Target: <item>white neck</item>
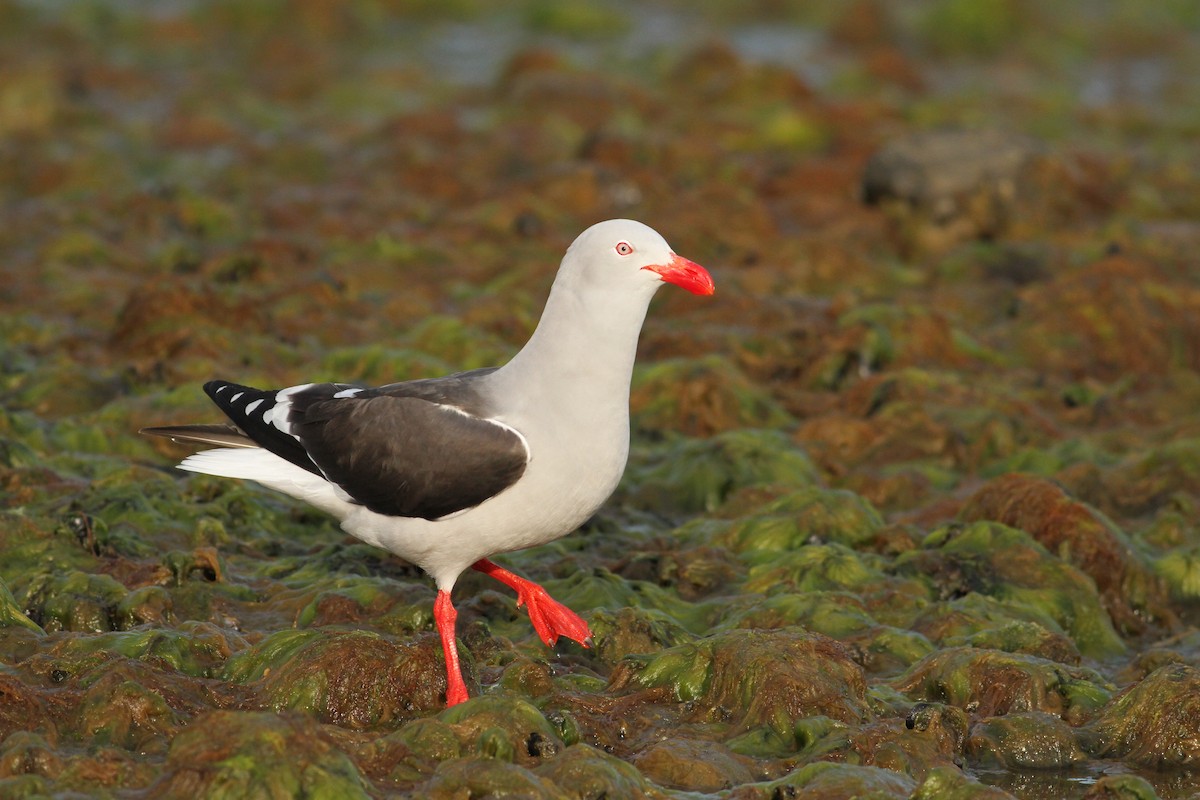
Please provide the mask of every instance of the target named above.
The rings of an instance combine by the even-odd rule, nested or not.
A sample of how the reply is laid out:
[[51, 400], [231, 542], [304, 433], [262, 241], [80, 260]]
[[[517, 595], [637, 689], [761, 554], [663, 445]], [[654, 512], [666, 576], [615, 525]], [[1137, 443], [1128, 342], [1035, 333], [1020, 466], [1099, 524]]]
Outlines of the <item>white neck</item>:
[[585, 299], [579, 290], [560, 277], [553, 286], [541, 319], [531, 338], [512, 360], [494, 375], [497, 387], [512, 397], [520, 395], [543, 403], [582, 405], [581, 410], [619, 404], [627, 411], [630, 383], [639, 335], [651, 298], [659, 284], [648, 283], [639, 291], [602, 292], [592, 287]]

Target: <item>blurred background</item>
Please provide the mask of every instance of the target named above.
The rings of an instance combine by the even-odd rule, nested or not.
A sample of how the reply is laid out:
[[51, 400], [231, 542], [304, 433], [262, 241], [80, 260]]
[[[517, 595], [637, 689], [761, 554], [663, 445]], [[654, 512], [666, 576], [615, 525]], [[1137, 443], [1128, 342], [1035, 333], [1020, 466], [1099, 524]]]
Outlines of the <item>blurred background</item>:
[[[899, 797], [941, 766], [971, 762], [987, 780], [1024, 797], [1077, 797], [1105, 771], [1143, 770], [1163, 796], [1184, 796], [1188, 780], [1154, 772], [1162, 742], [1135, 709], [1108, 701], [1120, 688], [1148, 685], [1145, 709], [1187, 707], [1147, 677], [1200, 664], [1193, 623], [1200, 586], [1200, 7], [1194, 0], [898, 0], [697, 2], [213, 0], [0, 0], [0, 568], [1, 676], [21, 713], [0, 710], [3, 737], [35, 730], [59, 765], [43, 769], [39, 791], [85, 786], [103, 759], [78, 751], [103, 721], [109, 786], [141, 789], [186, 773], [197, 748], [237, 727], [212, 708], [295, 708], [336, 726], [335, 700], [254, 671], [275, 638], [351, 625], [382, 632], [388, 647], [425, 647], [431, 593], [418, 575], [346, 542], [328, 522], [253, 488], [168, 471], [185, 450], [135, 436], [139, 426], [216, 420], [198, 384], [217, 376], [270, 387], [322, 379], [382, 383], [502, 363], [531, 333], [564, 247], [587, 225], [612, 216], [642, 219], [716, 277], [715, 298], [661, 292], [643, 335], [632, 399], [635, 448], [627, 483], [586, 533], [512, 561], [554, 584], [602, 632], [596, 652], [572, 654], [532, 697], [573, 724], [661, 786], [709, 792], [701, 765], [718, 763], [738, 784], [782, 776], [806, 758], [859, 758], [904, 773]], [[621, 733], [596, 709], [627, 695], [605, 685], [625, 659], [755, 627], [815, 630], [847, 643], [873, 694], [849, 745], [831, 728], [756, 739], [688, 729], [690, 751], [656, 751], [664, 730], [679, 734], [680, 703], [664, 702]], [[345, 723], [336, 751], [371, 788], [427, 786], [442, 755], [393, 774], [361, 731], [409, 736], [440, 704], [431, 678], [366, 723]], [[508, 667], [551, 658], [494, 593], [463, 607], [480, 682], [527, 691]], [[1020, 771], [1020, 747], [1047, 739], [1040, 723], [1011, 736], [1001, 728], [1010, 690], [1034, 712], [1049, 711], [1067, 757], [1041, 766], [1105, 762], [1062, 780]], [[940, 650], [968, 645], [1045, 661], [920, 683]], [[915, 703], [944, 703], [945, 752], [900, 747]], [[1065, 701], [1027, 700], [1014, 676], [1057, 683], [1064, 671], [1086, 688]], [[1005, 536], [955, 539], [961, 524], [1020, 527]], [[1165, 740], [1193, 742], [1172, 765], [1200, 758], [1184, 720]], [[1127, 717], [1150, 741], [1140, 750], [1114, 732]], [[122, 691], [169, 707], [142, 719]], [[520, 741], [513, 756], [531, 771], [541, 761]], [[28, 762], [0, 758], [0, 781]], [[0, 752], [27, 752], [30, 742], [12, 738]], [[934, 685], [975, 687], [950, 699]]]

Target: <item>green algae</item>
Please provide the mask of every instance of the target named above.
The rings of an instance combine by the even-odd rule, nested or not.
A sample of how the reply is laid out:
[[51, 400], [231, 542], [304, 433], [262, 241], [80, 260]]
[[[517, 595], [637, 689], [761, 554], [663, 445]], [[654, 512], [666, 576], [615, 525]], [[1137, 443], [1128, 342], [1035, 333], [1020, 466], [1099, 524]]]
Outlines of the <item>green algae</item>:
[[1192, 767], [1200, 762], [1200, 740], [1197, 736], [1197, 703], [1200, 696], [1200, 669], [1183, 664], [1168, 664], [1156, 670], [1112, 700], [1088, 725], [1082, 743], [1085, 750], [1095, 757], [1116, 758], [1152, 767]]
[[770, 394], [753, 383], [727, 358], [715, 354], [695, 359], [670, 359], [640, 368], [636, 371], [631, 390], [633, 424], [640, 429], [650, 431], [674, 431], [694, 436], [736, 429], [785, 427], [791, 424], [791, 418]]
[[82, 639], [64, 639], [56, 643], [50, 654], [61, 665], [84, 658], [89, 654], [100, 653], [144, 661], [193, 677], [217, 677], [225, 674], [225, 662], [231, 653], [246, 648], [246, 642], [238, 633], [201, 621], [183, 621], [177, 629], [156, 627], [106, 633]]
[[[229, 659], [224, 668], [223, 678], [236, 683], [256, 683], [266, 706], [279, 710], [301, 710], [327, 721], [354, 728], [369, 728], [390, 725], [418, 713], [436, 708], [445, 686], [440, 647], [424, 637], [416, 642], [399, 642], [372, 631], [283, 630]], [[470, 657], [464, 653], [464, 664], [469, 669]]]
[[984, 785], [955, 768], [947, 767], [938, 767], [931, 770], [912, 794], [909, 800], [975, 800], [1011, 800], [1012, 795], [1000, 789]]
[[555, 758], [536, 768], [537, 774], [551, 783], [572, 798], [617, 797], [644, 797], [654, 800], [670, 796], [644, 778], [636, 767], [599, 749], [583, 744], [572, 744]]
[[727, 625], [746, 628], [777, 628], [792, 625], [802, 625], [806, 628], [839, 639], [875, 628], [879, 624], [865, 610], [862, 600], [852, 593], [843, 591], [779, 592], [760, 600], [727, 618]]
[[268, 713], [213, 711], [195, 720], [171, 742], [162, 776], [151, 787], [151, 793], [161, 797], [240, 798], [254, 796], [277, 798], [307, 796], [312, 797], [366, 798], [370, 796], [366, 783], [350, 758], [319, 736], [314, 722], [306, 717]]
[[118, 605], [127, 595], [126, 588], [110, 576], [75, 571], [56, 575], [44, 574], [30, 584], [24, 594], [24, 604], [43, 629], [49, 631], [81, 631], [100, 632], [114, 630]]
[[623, 579], [603, 568], [587, 572], [578, 572], [570, 578], [545, 582], [551, 594], [570, 607], [616, 611], [628, 607], [660, 612], [690, 632], [697, 633], [706, 629], [721, 609], [708, 604], [696, 604], [685, 601], [669, 590], [649, 582]]
[[1016, 712], [1004, 716], [981, 720], [973, 726], [966, 744], [966, 751], [972, 762], [987, 767], [998, 767], [1017, 770], [1063, 769], [1087, 761], [1087, 756], [1079, 746], [1073, 730], [1058, 717], [1042, 712]]
[[1032, 656], [966, 647], [962, 648], [945, 648], [930, 655], [893, 681], [892, 685], [911, 699], [928, 702], [942, 702], [989, 716], [1018, 711], [1041, 711], [1058, 716], [1072, 724], [1078, 724], [1095, 716], [1111, 697], [1111, 689], [1096, 672], [1080, 667], [1067, 667], [1053, 661]]
[[771, 554], [756, 554], [755, 560], [760, 562], [751, 567], [745, 585], [749, 591], [765, 593], [777, 587], [785, 587], [790, 591], [825, 591], [859, 589], [883, 580], [882, 572], [871, 564], [870, 554], [862, 554], [840, 545], [808, 545], [790, 552]]
[[780, 432], [771, 430], [739, 430], [719, 434], [703, 440], [683, 440], [664, 448], [657, 448], [632, 463], [623, 481], [630, 500], [640, 505], [694, 512], [716, 509], [737, 490], [755, 486], [807, 486], [816, 480], [816, 471], [808, 456]]
[[693, 715], [701, 719], [721, 719], [724, 709], [744, 709], [736, 724], [743, 729], [766, 724], [779, 731], [791, 731], [794, 719], [820, 713], [842, 721], [862, 721], [871, 715], [865, 703], [865, 680], [861, 669], [842, 646], [829, 638], [793, 629], [773, 631], [733, 630], [647, 656], [632, 656], [623, 661], [614, 672], [611, 686], [618, 690], [633, 684], [648, 688], [667, 688], [677, 702], [693, 702]]
[[721, 743], [705, 739], [674, 737], [651, 745], [637, 754], [633, 760], [634, 765], [648, 778], [661, 786], [674, 789], [709, 793], [748, 783], [753, 779], [750, 762]]
[[794, 797], [849, 796], [884, 800], [888, 798], [908, 798], [917, 785], [910, 777], [889, 770], [876, 767], [846, 764], [816, 763], [799, 768], [784, 778], [765, 785], [758, 797]]
[[40, 635], [44, 635], [44, 629], [31, 619], [23, 612], [6, 584], [0, 579], [0, 626], [20, 626], [35, 632]]
[[769, 502], [753, 515], [731, 523], [727, 531], [712, 538], [711, 542], [728, 548], [737, 553], [758, 552], [780, 552], [798, 549], [806, 543], [828, 542], [852, 548], [868, 543], [883, 526], [883, 521], [878, 512], [860, 496], [845, 490], [831, 490], [811, 485]]
[[939, 593], [953, 596], [975, 592], [1030, 611], [1034, 622], [1046, 619], [1069, 634], [1081, 653], [1100, 657], [1124, 652], [1125, 647], [1102, 607], [1094, 583], [1074, 567], [1052, 556], [1027, 533], [997, 523], [982, 521], [965, 526], [950, 525], [932, 532], [923, 543], [920, 551], [900, 555], [897, 564], [902, 573], [916, 572], [934, 585]]
[[81, 739], [100, 745], [112, 745], [128, 750], [152, 751], [160, 748], [182, 728], [183, 720], [158, 692], [133, 680], [123, 680], [118, 673], [112, 673], [95, 682], [88, 690], [82, 702], [77, 728]]
[[649, 609], [627, 607], [617, 610], [596, 609], [588, 615], [589, 626], [594, 637], [597, 657], [606, 664], [612, 665], [629, 655], [654, 652], [682, 644], [691, 638], [686, 629], [679, 625], [671, 615]]
[[443, 712], [439, 718], [453, 730], [464, 752], [478, 755], [484, 758], [507, 761], [526, 766], [532, 766], [553, 758], [565, 747], [558, 730], [537, 707], [520, 697], [494, 694], [477, 697]]

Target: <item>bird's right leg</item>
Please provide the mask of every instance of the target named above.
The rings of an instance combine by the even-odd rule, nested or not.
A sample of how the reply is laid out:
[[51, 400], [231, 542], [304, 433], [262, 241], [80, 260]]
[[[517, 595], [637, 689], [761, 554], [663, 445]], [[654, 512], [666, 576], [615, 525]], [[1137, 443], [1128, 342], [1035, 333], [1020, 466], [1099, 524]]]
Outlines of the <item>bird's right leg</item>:
[[435, 623], [441, 638], [445, 659], [445, 665], [447, 680], [446, 700], [447, 708], [468, 700], [469, 696], [461, 671], [456, 642], [456, 625], [457, 613], [452, 603], [449, 591], [438, 590], [434, 606]]
[[568, 608], [552, 598], [543, 587], [503, 568], [487, 559], [482, 559], [472, 564], [472, 569], [484, 573], [517, 591], [517, 607], [527, 607], [531, 622], [538, 635], [547, 646], [554, 645], [559, 636], [565, 636], [589, 648], [592, 644], [592, 635], [586, 622]]

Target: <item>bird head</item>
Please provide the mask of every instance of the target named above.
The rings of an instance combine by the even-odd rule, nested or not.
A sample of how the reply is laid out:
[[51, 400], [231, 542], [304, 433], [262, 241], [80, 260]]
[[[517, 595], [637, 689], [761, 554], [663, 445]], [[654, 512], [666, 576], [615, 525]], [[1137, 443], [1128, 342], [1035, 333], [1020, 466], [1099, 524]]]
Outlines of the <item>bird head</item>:
[[663, 237], [650, 227], [634, 220], [616, 219], [595, 224], [580, 234], [567, 251], [563, 266], [574, 270], [585, 284], [612, 288], [637, 287], [653, 292], [663, 283], [671, 283], [699, 295], [712, 295], [715, 290], [713, 279], [703, 267], [674, 253]]

